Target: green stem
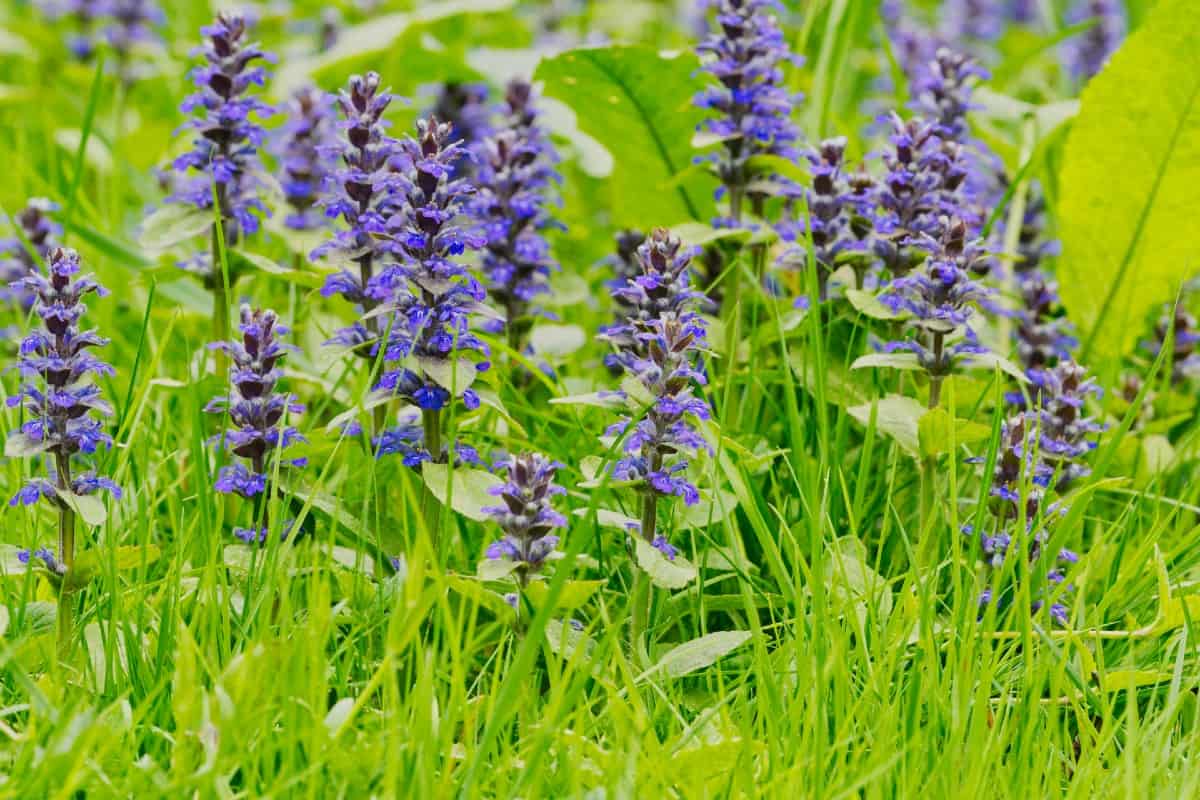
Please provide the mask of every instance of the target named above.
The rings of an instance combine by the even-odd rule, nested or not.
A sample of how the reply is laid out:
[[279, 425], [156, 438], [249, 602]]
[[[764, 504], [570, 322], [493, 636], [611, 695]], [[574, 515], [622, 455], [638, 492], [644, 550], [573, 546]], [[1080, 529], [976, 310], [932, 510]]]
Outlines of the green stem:
[[[439, 410], [423, 409], [422, 414], [425, 446], [435, 464], [441, 461], [442, 440], [440, 414]], [[423, 497], [424, 515], [427, 530], [435, 553], [437, 552], [440, 535], [441, 504], [426, 484]], [[448, 485], [446, 491], [451, 491]]]
[[[57, 650], [59, 662], [63, 663], [69, 658], [74, 630], [74, 606], [76, 589], [73, 585], [73, 569], [75, 561], [75, 515], [72, 509], [63, 505], [59, 508], [59, 522], [58, 535], [59, 553], [64, 571], [57, 611]], [[65, 493], [71, 491], [70, 463], [67, 456], [58, 453], [56, 457], [58, 489]]]
[[[926, 566], [935, 555], [937, 503], [936, 483], [937, 471], [937, 458], [930, 456], [923, 456], [921, 460], [920, 478], [920, 563]], [[932, 350], [936, 373], [930, 375], [928, 408], [933, 409], [939, 406], [944, 377], [942, 361], [944, 352], [945, 333], [940, 332], [932, 332]]]
[[[646, 649], [645, 636], [650, 624], [650, 615], [652, 587], [648, 577], [642, 568], [635, 563], [630, 612], [630, 640], [632, 650], [637, 656], [644, 667], [650, 666]], [[652, 544], [656, 536], [657, 520], [657, 495], [652, 491], [647, 491], [643, 496], [641, 518], [641, 536], [648, 543]]]

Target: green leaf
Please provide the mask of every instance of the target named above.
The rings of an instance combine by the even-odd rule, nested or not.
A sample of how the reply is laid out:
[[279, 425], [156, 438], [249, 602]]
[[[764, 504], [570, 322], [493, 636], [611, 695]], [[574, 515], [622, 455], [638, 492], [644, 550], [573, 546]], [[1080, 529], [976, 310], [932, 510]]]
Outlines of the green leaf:
[[138, 243], [143, 250], [157, 251], [164, 250], [210, 231], [213, 225], [213, 215], [211, 211], [197, 208], [189, 205], [172, 203], [161, 206], [143, 220]]
[[[311, 82], [314, 76], [323, 78], [336, 73], [340, 84], [363, 61], [393, 52], [395, 43], [411, 29], [417, 26], [468, 12], [482, 13], [500, 11], [513, 6], [513, 0], [428, 0], [417, 5], [418, 11], [378, 15], [362, 23], [342, 30], [335, 46], [309, 58], [292, 58], [285, 60], [271, 82], [271, 89], [277, 97], [285, 97], [297, 88]], [[403, 76], [391, 76], [379, 67], [385, 79], [396, 80]]]
[[516, 561], [506, 558], [484, 558], [477, 565], [476, 576], [483, 581], [499, 581], [505, 579], [515, 571], [519, 565]]
[[615, 395], [611, 389], [603, 392], [591, 392], [583, 394], [552, 398], [548, 402], [553, 405], [580, 406], [589, 406], [612, 409], [620, 407], [623, 403], [620, 397]]
[[5, 441], [4, 454], [7, 458], [20, 458], [40, 454], [50, 445], [44, 440], [37, 440], [22, 432], [17, 431], [10, 434]]
[[705, 528], [710, 525], [719, 523], [735, 510], [738, 504], [737, 495], [724, 488], [716, 490], [715, 494], [711, 491], [707, 490], [702, 493], [699, 501], [691, 506], [683, 506], [680, 511], [679, 520], [679, 526], [683, 528]]
[[290, 283], [309, 288], [320, 288], [324, 283], [325, 277], [322, 273], [293, 269], [282, 265], [269, 258], [257, 254], [240, 251], [230, 252], [231, 271], [235, 274], [246, 272], [247, 268], [257, 270], [282, 279]]
[[460, 358], [454, 359], [419, 357], [417, 361], [422, 371], [440, 386], [448, 390], [460, 393], [469, 388], [479, 374], [474, 362], [466, 358]]
[[667, 589], [681, 589], [696, 579], [698, 573], [695, 566], [678, 554], [673, 559], [669, 559], [659, 550], [639, 536], [635, 536], [635, 555], [638, 566], [644, 570], [654, 585]]
[[700, 247], [716, 241], [727, 240], [746, 240], [750, 238], [752, 231], [735, 228], [715, 228], [710, 225], [698, 222], [685, 222], [671, 228], [671, 233], [680, 239], [683, 245], [690, 247]]
[[1132, 351], [1144, 329], [1144, 317], [1158, 305], [1171, 301], [1200, 263], [1200, 231], [1190, 222], [1200, 204], [1200, 18], [1193, 0], [1162, 0], [1084, 92], [1081, 109], [1068, 138], [1060, 182], [1060, 233], [1065, 253], [1058, 272], [1062, 299], [1073, 319], [1086, 334], [1081, 360], [1087, 362], [1092, 354], [1110, 358]]
[[668, 188], [678, 174], [690, 168], [694, 153], [689, 142], [704, 113], [692, 105], [692, 98], [702, 87], [696, 58], [689, 54], [666, 55], [639, 45], [572, 49], [541, 62], [534, 77], [543, 82], [545, 93], [566, 103], [577, 113], [579, 129], [600, 142], [613, 156], [613, 168], [608, 180], [614, 201], [609, 209], [614, 226], [645, 226], [647, 219], [668, 226], [688, 220], [707, 221], [714, 213], [710, 179], [704, 175], [692, 175]]
[[24, 607], [24, 623], [30, 634], [35, 635], [55, 630], [57, 618], [57, 603], [50, 601], [30, 601]]
[[868, 368], [891, 368], [903, 370], [917, 370], [922, 369], [916, 354], [908, 352], [897, 352], [895, 353], [873, 353], [862, 356], [855, 360], [851, 366], [852, 370]]
[[920, 455], [927, 457], [936, 456], [950, 451], [954, 446], [986, 440], [991, 434], [990, 427], [982, 424], [959, 418], [952, 418], [948, 411], [939, 407], [928, 411], [920, 417], [918, 424], [918, 432]]
[[424, 462], [422, 466], [422, 476], [427, 486], [438, 501], [445, 505], [449, 496], [452, 509], [474, 521], [482, 521], [488, 518], [481, 508], [496, 505], [496, 498], [487, 491], [504, 482], [498, 477], [485, 471], [472, 469], [456, 469], [451, 472], [446, 465]]
[[671, 677], [681, 677], [709, 667], [723, 657], [746, 643], [752, 636], [751, 631], [722, 631], [708, 634], [681, 644], [666, 652], [648, 672], [653, 673], [663, 672]]
[[855, 309], [869, 318], [881, 320], [896, 320], [900, 315], [890, 309], [882, 303], [874, 293], [857, 289], [849, 288], [845, 290], [845, 297]]
[[626, 376], [621, 383], [621, 390], [626, 394], [626, 401], [634, 411], [639, 411], [652, 405], [655, 401], [655, 397], [645, 385], [634, 376]]
[[[586, 604], [596, 592], [604, 585], [604, 581], [598, 580], [568, 580], [564, 585], [555, 605], [556, 609], [562, 611], [572, 611]], [[525, 590], [527, 596], [534, 605], [540, 607], [545, 604], [548, 594], [548, 588], [546, 583], [542, 581], [531, 581]]]
[[529, 342], [536, 354], [551, 360], [559, 360], [576, 352], [586, 345], [588, 337], [583, 328], [577, 325], [544, 323], [536, 326], [530, 331]]
[[471, 576], [455, 575], [451, 574], [446, 577], [446, 583], [454, 591], [483, 608], [487, 609], [500, 618], [507, 621], [514, 620], [516, 612], [506, 601], [503, 595], [488, 588], [479, 580]]
[[551, 652], [565, 659], [572, 659], [581, 648], [584, 657], [589, 657], [596, 643], [583, 632], [575, 629], [569, 622], [559, 619], [550, 619], [545, 628], [546, 643]]
[[895, 440], [905, 452], [914, 457], [919, 456], [919, 420], [926, 411], [926, 407], [913, 398], [899, 395], [889, 395], [877, 401], [847, 408], [848, 413], [865, 426], [869, 424], [873, 408], [877, 409], [875, 425], [877, 429]]
[[58, 491], [58, 497], [80, 517], [87, 525], [94, 526], [102, 525], [107, 518], [107, 511], [103, 502], [98, 495], [80, 495], [65, 491]]
[[[601, 526], [628, 532], [631, 525], [636, 525], [639, 520], [616, 511], [601, 508], [595, 510], [597, 524]], [[586, 508], [577, 508], [571, 513], [585, 519], [590, 518], [593, 510]], [[592, 485], [596, 485], [595, 482], [588, 482]]]
[[142, 545], [120, 546], [111, 554], [103, 549], [91, 549], [82, 553], [76, 558], [72, 573], [74, 583], [78, 585], [84, 584], [111, 564], [116, 571], [126, 571], [139, 568], [144, 564], [150, 564], [158, 560], [161, 555], [161, 550], [156, 544]]
[[832, 596], [844, 604], [853, 608], [861, 624], [866, 624], [868, 606], [874, 606], [881, 617], [888, 617], [893, 607], [893, 594], [887, 579], [872, 568], [864, 545], [857, 537], [847, 536], [835, 540], [828, 546], [829, 556], [825, 563], [825, 580]]
[[962, 363], [962, 368], [979, 370], [986, 369], [993, 370], [997, 368], [1020, 383], [1028, 383], [1029, 379], [1021, 368], [1008, 359], [994, 353], [986, 352], [967, 356]]

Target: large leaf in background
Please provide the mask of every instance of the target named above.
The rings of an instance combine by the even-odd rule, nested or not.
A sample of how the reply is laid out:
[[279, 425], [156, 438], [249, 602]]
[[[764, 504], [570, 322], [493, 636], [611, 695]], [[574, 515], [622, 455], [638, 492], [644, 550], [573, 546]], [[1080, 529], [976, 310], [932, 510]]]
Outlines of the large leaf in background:
[[691, 54], [664, 55], [650, 48], [631, 46], [574, 49], [542, 61], [534, 77], [543, 82], [545, 93], [566, 103], [576, 112], [578, 128], [607, 148], [612, 157], [610, 216], [614, 224], [644, 227], [655, 225], [669, 226], [690, 220], [707, 221], [714, 215], [711, 180], [701, 173], [681, 174], [693, 167], [693, 151], [690, 142], [703, 112], [692, 107], [692, 98], [703, 85], [694, 76], [699, 64]]
[[[268, 85], [276, 97], [285, 97], [297, 88], [312, 82], [330, 89], [341, 87], [352, 74], [373, 70], [381, 74], [384, 84], [399, 93], [410, 92], [421, 84], [449, 80], [476, 80], [479, 76], [465, 65], [466, 42], [485, 43], [491, 38], [472, 27], [476, 23], [486, 25], [485, 16], [508, 10], [515, 0], [437, 0], [422, 3], [417, 11], [382, 15], [342, 31], [337, 45], [315, 56], [289, 59], [282, 64]], [[520, 34], [511, 23], [504, 26], [508, 38]], [[423, 41], [426, 33], [435, 41]]]
[[1059, 274], [1063, 302], [1084, 333], [1084, 356], [1115, 357], [1133, 348], [1144, 329], [1144, 319], [1153, 307], [1172, 300], [1184, 281], [1200, 272], [1200, 230], [1194, 225], [1200, 204], [1200, 5], [1194, 0], [1163, 0], [1084, 92], [1081, 110], [1070, 135], [1061, 176], [1060, 221], [1065, 256]]

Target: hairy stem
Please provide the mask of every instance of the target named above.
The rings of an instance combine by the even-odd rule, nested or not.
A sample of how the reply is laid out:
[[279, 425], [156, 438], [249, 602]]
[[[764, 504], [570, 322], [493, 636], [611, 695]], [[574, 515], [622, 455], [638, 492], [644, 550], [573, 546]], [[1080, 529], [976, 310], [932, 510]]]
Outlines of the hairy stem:
[[[64, 662], [69, 658], [74, 630], [74, 606], [76, 589], [72, 584], [75, 559], [75, 512], [64, 504], [59, 507], [58, 541], [60, 557], [64, 572], [57, 613], [57, 650], [59, 661]], [[71, 493], [71, 479], [69, 457], [61, 453], [56, 455], [57, 489], [60, 493]]]
[[[442, 439], [440, 411], [429, 409], [422, 409], [422, 416], [425, 446], [435, 464], [441, 462]], [[427, 529], [435, 552], [437, 551], [438, 540], [440, 536], [441, 504], [426, 484], [423, 496], [424, 516]], [[446, 486], [448, 492], [450, 487]]]

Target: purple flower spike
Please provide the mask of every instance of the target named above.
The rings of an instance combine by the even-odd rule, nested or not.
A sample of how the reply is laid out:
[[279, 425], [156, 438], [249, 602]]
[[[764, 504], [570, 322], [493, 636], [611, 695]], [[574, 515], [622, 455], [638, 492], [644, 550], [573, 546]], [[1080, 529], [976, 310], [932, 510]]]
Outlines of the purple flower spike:
[[846, 138], [839, 137], [823, 141], [817, 148], [806, 153], [812, 171], [812, 187], [805, 192], [808, 225], [800, 215], [801, 210], [794, 197], [785, 204], [786, 221], [778, 227], [781, 237], [792, 244], [780, 257], [780, 264], [787, 269], [802, 270], [808, 265], [807, 243], [810, 229], [818, 275], [818, 284], [822, 297], [829, 277], [841, 263], [850, 264], [858, 276], [858, 283], [861, 288], [873, 260], [869, 239], [871, 233], [875, 188], [874, 179], [863, 171], [849, 173], [845, 164]]
[[[490, 120], [491, 112], [488, 103], [489, 89], [486, 84], [451, 82], [443, 83], [432, 106], [426, 115], [452, 125], [452, 139], [463, 142], [468, 150], [475, 149], [492, 131]], [[471, 173], [473, 166], [469, 158], [463, 158], [455, 167], [464, 178]]]
[[334, 98], [315, 87], [305, 87], [295, 92], [284, 110], [287, 120], [283, 127], [279, 150], [282, 173], [280, 177], [285, 200], [291, 208], [285, 224], [293, 230], [313, 230], [325, 226], [324, 214], [316, 206], [322, 189], [333, 170], [336, 145], [332, 142], [335, 134]]
[[973, 39], [987, 42], [997, 39], [1003, 32], [1009, 13], [1005, 0], [946, 0], [941, 11], [943, 21], [941, 27], [945, 38], [952, 42], [959, 42], [965, 39]]
[[[982, 352], [970, 324], [976, 307], [987, 306], [991, 292], [974, 277], [989, 272], [990, 257], [984, 252], [981, 242], [967, 240], [967, 225], [961, 220], [943, 221], [944, 230], [940, 241], [934, 242], [926, 238], [926, 247], [932, 252], [923, 267], [893, 281], [880, 300], [895, 311], [911, 314], [911, 323], [923, 337], [890, 343], [886, 348], [891, 351], [907, 351], [916, 354], [922, 368], [933, 378], [941, 378], [952, 372], [958, 359]], [[945, 339], [959, 329], [966, 333], [962, 341], [944, 346]]]
[[[784, 65], [799, 63], [799, 59], [788, 51], [785, 38], [773, 12], [782, 8], [775, 0], [707, 0], [706, 6], [715, 10], [715, 24], [696, 50], [705, 61], [701, 69], [712, 78], [712, 85], [694, 98], [695, 105], [715, 112], [715, 116], [700, 124], [698, 131], [721, 141], [722, 151], [701, 157], [700, 161], [713, 164], [722, 185], [717, 199], [728, 193], [730, 200], [730, 216], [734, 224], [741, 224], [741, 199], [749, 192], [752, 176], [748, 161], [757, 155], [773, 155], [795, 159], [799, 131], [790, 119], [793, 108], [803, 98], [788, 92], [784, 85]], [[780, 184], [774, 191], [785, 191], [787, 187]]]
[[475, 190], [465, 179], [455, 177], [454, 166], [463, 155], [462, 143], [451, 140], [452, 126], [430, 118], [417, 121], [417, 136], [403, 139], [394, 162], [399, 204], [386, 222], [386, 242], [394, 261], [367, 284], [365, 296], [381, 304], [379, 313], [390, 316], [390, 331], [384, 355], [390, 365], [375, 388], [380, 395], [400, 398], [432, 414], [431, 421], [452, 402], [452, 389], [468, 409], [478, 405], [478, 397], [468, 386], [475, 373], [487, 369], [488, 346], [471, 330], [471, 317], [481, 310], [486, 293], [464, 264], [464, 253], [481, 248], [485, 241], [469, 226], [469, 201]]
[[95, 53], [98, 44], [96, 24], [105, 15], [110, 0], [41, 0], [36, 4], [51, 19], [67, 18], [72, 21], [75, 31], [68, 41], [68, 49], [73, 57], [80, 61], [89, 61]]
[[549, 293], [549, 275], [557, 266], [544, 235], [545, 230], [559, 227], [547, 210], [549, 194], [561, 179], [555, 169], [558, 158], [547, 132], [538, 122], [534, 88], [524, 80], [513, 80], [506, 89], [502, 124], [476, 148], [476, 180], [478, 191], [471, 203], [472, 214], [479, 222], [486, 240], [482, 262], [489, 296], [502, 309], [511, 347], [520, 351], [522, 336], [532, 323], [530, 317], [538, 312], [534, 303], [538, 297]]
[[[699, 490], [686, 477], [690, 454], [710, 449], [694, 423], [711, 418], [711, 409], [696, 390], [707, 383], [699, 361], [706, 335], [704, 320], [695, 312], [704, 295], [690, 288], [690, 253], [664, 229], [656, 229], [635, 253], [642, 270], [616, 292], [627, 302], [630, 310], [624, 322], [607, 328], [601, 335], [617, 348], [609, 363], [621, 367], [650, 400], [648, 405], [627, 397], [632, 413], [623, 417], [609, 429], [610, 435], [623, 435], [623, 457], [613, 466], [613, 477], [622, 481], [635, 481], [646, 495], [651, 510], [659, 498], [680, 497], [688, 506], [699, 501]], [[657, 535], [652, 525], [640, 534], [652, 543]]]
[[[312, 255], [319, 258], [331, 253], [358, 263], [356, 272], [344, 269], [329, 277], [321, 291], [323, 296], [339, 295], [369, 312], [377, 303], [367, 295], [366, 288], [388, 255], [389, 245], [385, 238], [386, 223], [403, 201], [398, 180], [390, 164], [398, 153], [398, 142], [386, 133], [388, 122], [382, 117], [394, 98], [388, 91], [381, 89], [380, 76], [372, 72], [351, 77], [348, 87], [340, 92], [337, 101], [342, 116], [340, 140], [329, 146], [328, 153], [340, 157], [341, 166], [325, 177], [323, 206], [328, 217], [341, 219], [345, 225], [331, 241], [316, 249]], [[374, 317], [340, 330], [329, 343], [348, 347], [365, 359], [377, 356], [382, 319]]]
[[57, 247], [57, 240], [63, 229], [51, 216], [59, 210], [56, 204], [43, 198], [32, 198], [14, 220], [21, 229], [21, 237], [16, 236], [0, 241], [0, 302], [13, 305], [24, 313], [32, 307], [35, 297], [31, 291], [13, 284], [28, 276], [43, 271], [43, 266]]
[[554, 497], [565, 493], [563, 488], [554, 483], [556, 472], [562, 466], [539, 454], [529, 453], [511, 457], [504, 465], [507, 472], [507, 481], [490, 492], [501, 499], [502, 505], [483, 509], [501, 526], [504, 536], [488, 547], [486, 554], [489, 559], [508, 559], [518, 563], [518, 578], [523, 585], [531, 574], [536, 573], [553, 554], [560, 538], [551, 532], [567, 525], [566, 518], [554, 509], [552, 503]]
[[[281, 362], [289, 350], [279, 339], [288, 332], [271, 310], [254, 310], [244, 304], [241, 310], [240, 341], [214, 343], [211, 347], [225, 351], [232, 361], [231, 372], [232, 392], [215, 398], [205, 408], [210, 413], [228, 415], [233, 427], [213, 440], [249, 463], [226, 466], [220, 471], [215, 487], [218, 491], [252, 498], [267, 492], [270, 472], [275, 468], [269, 457], [274, 450], [283, 451], [304, 439], [297, 429], [286, 424], [285, 417], [288, 413], [299, 414], [304, 410], [293, 395], [277, 392], [277, 385], [282, 375]], [[282, 466], [305, 466], [304, 459], [283, 459]]]
[[106, 13], [110, 20], [104, 31], [105, 38], [116, 53], [121, 77], [125, 82], [132, 82], [138, 75], [132, 60], [139, 48], [158, 43], [162, 40], [155, 28], [166, 24], [166, 15], [154, 0], [107, 0]]
[[[1004, 423], [992, 477], [989, 502], [992, 519], [981, 532], [966, 526], [963, 533], [978, 539], [985, 566], [987, 586], [981, 597], [981, 605], [1009, 606], [1017, 590], [1013, 583], [1035, 574], [1034, 565], [1042, 557], [1054, 523], [1068, 511], [1062, 502], [1046, 502], [1051, 493], [1061, 494], [1090, 472], [1082, 458], [1095, 447], [1095, 435], [1103, 428], [1083, 411], [1087, 397], [1099, 391], [1084, 369], [1073, 362], [1065, 360], [1051, 370], [1031, 370], [1035, 390], [1033, 410], [1017, 412]], [[1070, 590], [1064, 583], [1067, 572], [1080, 558], [1071, 550], [1059, 550], [1047, 571], [1045, 585], [1034, 587], [1032, 609], [1035, 614], [1046, 605], [1043, 598]], [[1050, 607], [1050, 615], [1056, 624], [1067, 625], [1066, 608], [1055, 602]], [[1006, 559], [1014, 553], [1026, 559], [1028, 566], [1004, 570]]]
[[1067, 22], [1074, 25], [1091, 23], [1086, 30], [1067, 40], [1063, 45], [1064, 60], [1071, 74], [1078, 79], [1086, 81], [1098, 73], [1121, 43], [1125, 34], [1126, 22], [1122, 4], [1116, 0], [1076, 0], [1067, 15]]
[[[265, 84], [266, 70], [254, 62], [273, 61], [273, 57], [261, 50], [257, 44], [247, 41], [248, 27], [243, 15], [221, 13], [214, 23], [201, 29], [207, 41], [196, 51], [206, 62], [192, 70], [191, 77], [197, 89], [180, 107], [184, 113], [200, 112], [183, 126], [195, 132], [192, 149], [174, 160], [173, 167], [179, 174], [170, 201], [189, 204], [201, 209], [212, 209], [215, 194], [223, 225], [226, 245], [231, 247], [260, 228], [260, 216], [270, 213], [258, 195], [265, 186], [258, 151], [263, 142], [264, 130], [253, 118], [273, 115], [273, 109], [249, 93], [252, 87]], [[204, 257], [189, 266], [210, 281], [213, 277], [213, 265]]]
[[33, 311], [42, 319], [44, 330], [32, 332], [21, 342], [19, 368], [24, 380], [19, 392], [8, 399], [8, 405], [24, 407], [25, 423], [11, 437], [21, 451], [54, 455], [56, 463], [55, 479], [35, 478], [16, 494], [11, 504], [29, 505], [44, 498], [62, 507], [61, 493], [90, 494], [102, 489], [119, 498], [119, 489], [109, 480], [87, 471], [71, 478], [71, 462], [80, 454], [92, 454], [101, 446], [111, 446], [112, 440], [95, 416], [111, 416], [112, 408], [102, 397], [95, 378], [114, 375], [113, 368], [93, 355], [92, 349], [108, 342], [93, 331], [82, 331], [78, 325], [86, 309], [82, 299], [90, 293], [107, 294], [93, 278], [81, 276], [79, 254], [68, 248], [56, 248], [49, 256], [48, 275], [33, 272], [15, 282], [14, 287], [34, 297]]
[[906, 122], [894, 113], [889, 116], [893, 130], [890, 140], [890, 149], [882, 156], [887, 172], [878, 183], [874, 251], [894, 277], [903, 277], [923, 260], [943, 234], [946, 220], [955, 218], [974, 223], [965, 200], [964, 184], [968, 176], [968, 169], [959, 143], [941, 138], [939, 122], [916, 119]]

